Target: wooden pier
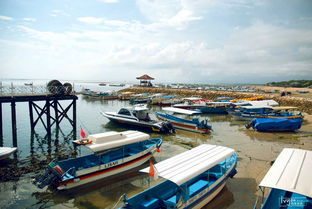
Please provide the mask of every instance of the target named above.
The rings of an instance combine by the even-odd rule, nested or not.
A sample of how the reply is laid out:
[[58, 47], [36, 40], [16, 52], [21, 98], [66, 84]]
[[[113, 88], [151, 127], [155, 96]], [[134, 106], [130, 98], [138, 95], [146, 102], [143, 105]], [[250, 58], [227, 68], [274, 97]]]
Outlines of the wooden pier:
[[[73, 128], [74, 136], [76, 133], [76, 100], [79, 98], [75, 95], [71, 94], [65, 95], [42, 94], [42, 95], [36, 94], [38, 95], [1, 95], [0, 98], [0, 146], [3, 146], [3, 128], [2, 107], [2, 103], [10, 103], [11, 105], [12, 132], [13, 146], [17, 148], [17, 131], [16, 120], [17, 122], [16, 113], [16, 102], [28, 102], [29, 106], [29, 115], [31, 131], [34, 132], [35, 128], [40, 120], [46, 130], [48, 138], [52, 137], [51, 136], [51, 128], [54, 124], [58, 128], [60, 123], [65, 117], [69, 121]], [[65, 100], [71, 100], [70, 104], [64, 107], [61, 105], [61, 101]], [[37, 104], [38, 101], [43, 101], [45, 102], [43, 106]], [[72, 108], [72, 118], [70, 118], [68, 114]]]

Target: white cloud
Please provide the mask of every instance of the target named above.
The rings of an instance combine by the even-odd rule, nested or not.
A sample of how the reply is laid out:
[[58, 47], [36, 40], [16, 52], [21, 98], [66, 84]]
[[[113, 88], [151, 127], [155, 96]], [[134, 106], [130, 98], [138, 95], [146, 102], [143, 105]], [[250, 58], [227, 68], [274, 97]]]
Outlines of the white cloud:
[[98, 0], [98, 1], [106, 3], [117, 3], [120, 1], [118, 0]]
[[67, 17], [71, 16], [71, 15], [61, 10], [52, 10], [50, 16], [55, 17], [63, 16], [67, 16]]
[[104, 22], [104, 19], [103, 18], [87, 17], [79, 17], [78, 19], [77, 17], [78, 21], [88, 24], [99, 24]]
[[5, 20], [10, 21], [14, 19], [14, 18], [7, 16], [0, 16], [0, 20]]
[[24, 21], [34, 22], [38, 20], [35, 18], [23, 18]]

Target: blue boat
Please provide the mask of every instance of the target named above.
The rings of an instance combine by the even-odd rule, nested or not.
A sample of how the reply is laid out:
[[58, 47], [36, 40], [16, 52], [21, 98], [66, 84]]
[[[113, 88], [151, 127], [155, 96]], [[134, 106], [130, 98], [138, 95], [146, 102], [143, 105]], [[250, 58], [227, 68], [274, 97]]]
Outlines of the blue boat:
[[205, 114], [227, 114], [228, 105], [232, 103], [228, 102], [213, 102], [209, 101], [199, 100], [195, 102], [191, 102], [191, 100], [187, 102], [186, 103], [173, 105], [173, 107], [186, 109], [193, 110], [197, 110]]
[[[131, 131], [117, 132], [111, 131], [111, 132], [89, 135], [88, 138], [88, 142], [83, 146], [91, 150], [93, 154], [75, 158], [60, 161], [54, 160], [50, 162], [46, 171], [44, 174], [37, 177], [35, 183], [40, 188], [51, 185], [60, 190], [69, 189], [79, 186], [102, 179], [106, 177], [112, 176], [131, 169], [138, 167], [151, 158], [154, 152], [160, 148], [163, 139], [159, 138], [150, 139], [150, 135], [137, 131]], [[76, 140], [75, 143], [82, 144], [87, 140]]]
[[[258, 208], [265, 209], [312, 209], [312, 186], [311, 173], [312, 151], [305, 150], [299, 149], [288, 148], [284, 148], [277, 158], [274, 163], [258, 186], [262, 192], [262, 201], [260, 205], [256, 202], [254, 209]], [[264, 198], [266, 192], [266, 188], [269, 188], [270, 190], [266, 198]]]
[[207, 120], [198, 121], [200, 120], [197, 118], [193, 118], [192, 120], [188, 120], [171, 115], [169, 114], [156, 112], [156, 117], [160, 120], [168, 121], [172, 124], [174, 128], [192, 132], [199, 133], [203, 134], [210, 133], [212, 127], [207, 124]]
[[[204, 144], [154, 165], [155, 171], [157, 175], [166, 179], [165, 181], [138, 194], [128, 199], [124, 196], [124, 209], [154, 209], [163, 208], [167, 209], [172, 208], [201, 208], [209, 203], [222, 189], [225, 185], [227, 180], [236, 174], [237, 155], [233, 149], [225, 147], [213, 145]], [[141, 170], [143, 172], [150, 173], [151, 167]]]
[[299, 113], [295, 114], [294, 110], [298, 109], [296, 108], [298, 107], [280, 106], [275, 107], [267, 106], [244, 106], [230, 110], [228, 110], [229, 114], [240, 118], [241, 119], [250, 120], [254, 118], [275, 118], [296, 119], [303, 119], [303, 116], [300, 111]]
[[256, 130], [262, 132], [269, 132], [274, 131], [278, 132], [287, 131], [295, 131], [301, 128], [301, 127], [303, 120], [302, 118], [296, 118], [292, 119], [284, 118], [254, 118], [251, 122], [250, 124], [246, 125], [246, 128], [250, 128], [251, 127]]

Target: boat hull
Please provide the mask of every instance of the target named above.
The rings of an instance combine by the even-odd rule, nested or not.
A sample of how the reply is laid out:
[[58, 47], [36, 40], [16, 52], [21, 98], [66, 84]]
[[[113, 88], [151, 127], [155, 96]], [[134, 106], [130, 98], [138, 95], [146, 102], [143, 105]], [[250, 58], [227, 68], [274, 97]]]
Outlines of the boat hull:
[[200, 128], [195, 124], [186, 123], [177, 121], [175, 120], [171, 120], [168, 118], [164, 117], [160, 114], [157, 113], [156, 115], [159, 120], [168, 121], [172, 124], [174, 128], [186, 131], [193, 132], [197, 133], [204, 134], [210, 133], [210, 129], [206, 129]]
[[197, 110], [201, 112], [201, 113], [208, 114], [228, 114], [227, 109], [227, 107], [209, 107], [202, 105], [189, 105], [191, 106], [183, 105], [173, 105], [173, 107], [185, 109], [192, 110]]
[[57, 189], [60, 190], [71, 189], [82, 185], [100, 180], [104, 178], [118, 174], [134, 168], [140, 166], [152, 157], [152, 153], [149, 153], [137, 159], [125, 163], [117, 166], [91, 173], [86, 175], [80, 176], [72, 180], [66, 182], [62, 182], [57, 185]]
[[109, 120], [118, 124], [124, 125], [132, 127], [136, 129], [147, 130], [145, 131], [164, 133], [169, 133], [173, 132], [173, 128], [168, 126], [169, 127], [163, 127], [167, 125], [168, 124], [164, 124], [160, 125], [160, 122], [152, 123], [147, 122], [143, 121], [133, 120], [135, 119], [117, 117], [113, 115], [105, 114], [107, 113], [102, 113], [104, 117], [108, 118]]
[[5, 147], [1, 147], [0, 150], [0, 160], [6, 159], [7, 158], [13, 153], [17, 150], [17, 148]]
[[221, 177], [212, 185], [204, 190], [200, 193], [195, 196], [184, 204], [177, 208], [185, 209], [189, 209], [190, 208], [195, 209], [199, 209], [206, 205], [218, 195], [225, 185], [228, 178], [233, 177], [236, 173], [236, 163], [231, 166], [231, 167], [228, 171], [227, 173], [226, 173]]

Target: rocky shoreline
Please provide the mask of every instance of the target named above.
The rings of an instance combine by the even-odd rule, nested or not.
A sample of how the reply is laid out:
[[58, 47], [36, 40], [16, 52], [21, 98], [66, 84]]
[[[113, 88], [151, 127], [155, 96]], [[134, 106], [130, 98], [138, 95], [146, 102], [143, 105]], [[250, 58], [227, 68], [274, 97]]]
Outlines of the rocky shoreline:
[[305, 112], [312, 115], [312, 99], [308, 98], [300, 97], [294, 97], [290, 95], [281, 97], [280, 95], [254, 92], [255, 93], [245, 92], [236, 92], [224, 91], [206, 90], [184, 89], [176, 89], [145, 87], [129, 87], [118, 92], [125, 92], [142, 93], [147, 92], [151, 94], [158, 93], [164, 93], [173, 95], [177, 95], [183, 97], [196, 96], [200, 96], [207, 99], [214, 99], [218, 97], [227, 96], [233, 98], [241, 99], [246, 98], [263, 96], [266, 99], [272, 99], [276, 101], [281, 105], [286, 106], [294, 106], [298, 107], [300, 111]]

